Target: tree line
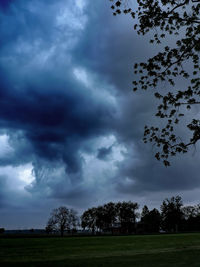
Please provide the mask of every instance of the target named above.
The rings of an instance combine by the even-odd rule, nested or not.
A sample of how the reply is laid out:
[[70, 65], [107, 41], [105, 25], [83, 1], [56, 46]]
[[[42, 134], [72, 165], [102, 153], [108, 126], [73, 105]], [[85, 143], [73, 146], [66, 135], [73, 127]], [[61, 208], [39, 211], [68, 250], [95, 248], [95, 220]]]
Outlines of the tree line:
[[47, 233], [60, 233], [62, 237], [66, 231], [70, 233], [76, 232], [81, 229], [93, 234], [97, 233], [126, 234], [141, 234], [150, 233], [169, 232], [192, 231], [200, 231], [200, 204], [192, 206], [184, 206], [180, 196], [173, 197], [164, 199], [159, 210], [155, 208], [150, 210], [146, 205], [143, 207], [141, 213], [139, 213], [139, 207], [138, 203], [130, 201], [116, 202], [118, 203], [110, 202], [97, 207], [93, 207], [88, 209], [79, 217], [77, 212], [74, 210], [63, 206], [53, 210], [47, 223], [46, 230]]

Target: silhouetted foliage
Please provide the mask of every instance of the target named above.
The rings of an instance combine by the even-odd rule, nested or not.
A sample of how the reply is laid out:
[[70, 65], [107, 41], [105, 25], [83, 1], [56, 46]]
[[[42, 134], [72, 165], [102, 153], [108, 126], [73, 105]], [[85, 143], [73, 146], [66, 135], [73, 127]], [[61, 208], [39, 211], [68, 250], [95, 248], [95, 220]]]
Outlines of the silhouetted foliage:
[[104, 212], [105, 216], [104, 219], [105, 223], [105, 227], [109, 228], [110, 227], [116, 222], [117, 208], [115, 203], [111, 202], [110, 202], [106, 204], [104, 204], [103, 209], [104, 207]]
[[138, 215], [136, 211], [138, 208], [138, 204], [130, 201], [128, 202], [120, 202], [116, 203], [110, 202], [96, 208], [94, 207], [85, 211], [81, 217], [81, 224], [84, 229], [88, 229], [92, 231], [93, 233], [96, 231], [112, 231], [115, 224], [116, 223], [121, 226], [120, 227], [120, 231], [126, 233], [130, 233], [134, 231], [135, 229], [135, 225], [136, 219]]
[[67, 207], [61, 207], [54, 209], [51, 213], [51, 215], [48, 221], [46, 228], [46, 232], [49, 233], [55, 232], [59, 231], [62, 237], [64, 235], [64, 231], [66, 230], [70, 231], [71, 230], [76, 229], [78, 222], [78, 218], [77, 213], [76, 211], [72, 209], [68, 209]]
[[[172, 196], [174, 197], [164, 199], [160, 207], [160, 211], [155, 208], [150, 210], [145, 204], [140, 215], [138, 212], [139, 207], [138, 203], [130, 201], [116, 202], [110, 202], [100, 206], [90, 208], [83, 212], [81, 219], [81, 225], [84, 230], [88, 230], [93, 234], [99, 233], [126, 234], [131, 234], [135, 233], [139, 234], [150, 233], [159, 233], [162, 229], [166, 232], [195, 231], [200, 231], [200, 204], [192, 206], [184, 206], [180, 196]], [[60, 207], [53, 210], [46, 226], [46, 233], [50, 234], [59, 232], [63, 237], [65, 230], [71, 233], [76, 231], [79, 224], [79, 219], [75, 210], [64, 207]], [[0, 234], [2, 228], [0, 228]], [[33, 232], [33, 229], [29, 230]]]
[[184, 217], [182, 216], [184, 215], [182, 209], [183, 205], [182, 200], [180, 196], [176, 196], [169, 199], [165, 199], [162, 204], [161, 207], [162, 228], [162, 229], [169, 232], [177, 232], [181, 230], [181, 228], [183, 220]]
[[182, 208], [182, 210], [184, 218], [184, 230], [187, 231], [200, 231], [200, 203], [199, 205], [193, 206], [186, 206]]
[[142, 219], [143, 218], [149, 214], [149, 210], [147, 206], [145, 204], [142, 210], [141, 217], [141, 221]]
[[[163, 46], [160, 52], [150, 58], [145, 62], [135, 63], [134, 67], [135, 79], [133, 82], [134, 87], [134, 91], [140, 89], [144, 90], [153, 89], [155, 97], [161, 102], [157, 107], [157, 111], [156, 116], [164, 121], [164, 127], [158, 126], [145, 126], [144, 135], [144, 143], [151, 142], [156, 145], [157, 149], [155, 156], [157, 160], [162, 160], [166, 167], [170, 165], [169, 156], [174, 156], [178, 153], [186, 153], [191, 145], [195, 145], [200, 138], [200, 121], [198, 117], [193, 119], [184, 126], [193, 133], [187, 140], [184, 132], [183, 136], [177, 133], [177, 125], [188, 110], [200, 103], [200, 92], [199, 88], [200, 84], [200, 66], [199, 62], [200, 40], [200, 0], [138, 0], [137, 3], [132, 0], [110, 0], [112, 3], [111, 7], [115, 16], [122, 13], [126, 14], [130, 14], [135, 21], [134, 28], [139, 35], [144, 35], [153, 30], [155, 35], [150, 39], [150, 43], [154, 45], [166, 42], [167, 36], [174, 36], [168, 41], [172, 45]], [[186, 80], [182, 88], [176, 87], [178, 77]], [[190, 67], [186, 66], [189, 62]], [[166, 87], [167, 91], [162, 89]]]
[[136, 211], [139, 207], [138, 203], [134, 203], [130, 201], [128, 202], [120, 202], [116, 203], [117, 215], [117, 220], [121, 225], [123, 233], [124, 232], [131, 233], [135, 231], [135, 227], [136, 219], [138, 216], [138, 215], [136, 212]]
[[96, 210], [98, 209], [94, 208], [92, 208], [87, 210], [82, 214], [81, 219], [81, 225], [83, 229], [88, 229], [92, 231], [94, 233], [96, 230]]
[[6, 231], [5, 230], [4, 228], [0, 228], [0, 234], [2, 234]]
[[156, 209], [155, 208], [150, 211], [149, 210], [147, 206], [145, 205], [143, 208], [141, 216], [141, 220], [143, 227], [143, 231], [146, 233], [158, 233], [160, 231], [161, 221], [161, 217], [160, 212]]

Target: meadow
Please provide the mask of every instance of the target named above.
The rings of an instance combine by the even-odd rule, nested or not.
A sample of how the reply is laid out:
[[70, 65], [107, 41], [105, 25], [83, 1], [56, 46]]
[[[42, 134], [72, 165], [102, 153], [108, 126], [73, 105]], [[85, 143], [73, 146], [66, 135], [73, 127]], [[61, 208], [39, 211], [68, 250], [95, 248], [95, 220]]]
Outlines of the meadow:
[[122, 236], [105, 236], [83, 237], [72, 237], [36, 238], [0, 238], [0, 266], [71, 266], [75, 267], [82, 266], [90, 267], [103, 266], [136, 266], [141, 267], [146, 266], [150, 267], [165, 266], [191, 266], [200, 266], [200, 233], [193, 233], [191, 234], [174, 234], [152, 235]]

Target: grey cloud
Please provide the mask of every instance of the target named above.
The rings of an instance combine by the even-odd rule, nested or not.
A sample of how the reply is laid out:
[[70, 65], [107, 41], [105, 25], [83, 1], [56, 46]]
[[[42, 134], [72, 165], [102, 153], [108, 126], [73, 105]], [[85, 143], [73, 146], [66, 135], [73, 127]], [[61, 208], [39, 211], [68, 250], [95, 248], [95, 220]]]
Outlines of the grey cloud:
[[[35, 52], [32, 44], [40, 38], [45, 38], [39, 46], [43, 50], [43, 43], [48, 47], [50, 42], [55, 44], [54, 39], [60, 37], [60, 33], [54, 29], [50, 15], [41, 19], [41, 14], [33, 13], [29, 14], [29, 10], [24, 12], [18, 9], [19, 15], [24, 17], [23, 24], [19, 21], [19, 25], [18, 36], [15, 36], [8, 48], [2, 49], [0, 53], [4, 53], [4, 57], [1, 70], [2, 83], [1, 90], [1, 105], [0, 124], [2, 128], [18, 131], [19, 130], [24, 134], [24, 138], [32, 145], [32, 153], [42, 157], [46, 157], [52, 160], [61, 158], [66, 163], [68, 172], [77, 172], [81, 167], [81, 159], [77, 154], [83, 140], [94, 136], [103, 134], [109, 130], [108, 122], [112, 115], [112, 108], [106, 103], [92, 96], [86, 88], [73, 76], [72, 72], [73, 64], [67, 63], [63, 66], [62, 62], [56, 62], [60, 66], [55, 70], [56, 59], [52, 58], [48, 60], [48, 66], [45, 65], [39, 72], [31, 64]], [[22, 43], [21, 51], [16, 53], [13, 43], [19, 36]], [[23, 51], [23, 43], [31, 46], [31, 50]], [[10, 24], [16, 23], [14, 14], [11, 18]], [[68, 41], [69, 36], [60, 40], [63, 44]], [[67, 60], [68, 55], [65, 55], [64, 51], [57, 51], [57, 54], [62, 53]], [[31, 35], [27, 34], [26, 28], [28, 24]], [[11, 55], [12, 62], [10, 67], [8, 59]], [[23, 67], [19, 69], [16, 64], [20, 64]], [[29, 67], [24, 69], [26, 63]], [[40, 4], [36, 1], [36, 7]], [[52, 35], [51, 40], [47, 39]], [[2, 164], [6, 162], [2, 160]]]
[[[73, 29], [70, 25], [72, 21], [60, 26], [55, 26], [55, 12], [60, 11], [66, 1], [51, 1], [47, 7], [45, 1], [36, 1], [32, 2], [16, 1], [14, 6], [7, 12], [1, 14], [4, 23], [0, 27], [2, 41], [0, 51], [0, 75], [1, 79], [0, 92], [1, 97], [0, 126], [9, 137], [9, 144], [13, 150], [6, 155], [1, 155], [0, 166], [18, 166], [29, 162], [33, 163], [33, 173], [36, 180], [25, 189], [36, 198], [41, 198], [68, 199], [70, 203], [77, 203], [76, 199], [80, 196], [87, 202], [89, 192], [95, 191], [90, 188], [84, 188], [83, 179], [83, 173], [84, 160], [81, 155], [87, 143], [91, 138], [107, 135], [111, 132], [110, 121], [114, 119], [114, 113], [115, 107], [103, 99], [96, 96], [95, 92], [91, 93], [89, 89], [80, 81], [78, 81], [72, 70], [77, 66], [77, 62], [73, 62], [73, 54], [71, 50], [74, 45], [80, 33], [79, 29]], [[2, 198], [11, 200], [14, 196], [3, 194]], [[74, 2], [68, 2], [69, 8], [73, 8]], [[44, 6], [49, 11], [43, 13]], [[62, 172], [57, 171], [61, 168]]]
[[107, 148], [105, 147], [103, 147], [99, 149], [98, 150], [97, 158], [101, 160], [107, 160], [109, 156], [112, 152], [112, 146], [111, 146]]

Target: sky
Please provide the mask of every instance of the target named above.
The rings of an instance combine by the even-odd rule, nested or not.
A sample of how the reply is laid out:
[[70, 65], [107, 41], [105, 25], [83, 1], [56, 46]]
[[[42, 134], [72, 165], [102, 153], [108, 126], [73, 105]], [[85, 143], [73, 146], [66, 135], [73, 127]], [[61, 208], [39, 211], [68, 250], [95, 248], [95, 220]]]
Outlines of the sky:
[[0, 203], [0, 226], [9, 229], [44, 228], [51, 210], [60, 206], [65, 206], [77, 210], [80, 214], [86, 209], [112, 201], [129, 201], [138, 202], [141, 208], [146, 203], [150, 208], [159, 207], [164, 199], [176, 195], [181, 195], [185, 204], [199, 204], [200, 184], [200, 171], [198, 145], [185, 155], [173, 159], [171, 167], [166, 168], [154, 158], [154, 148], [150, 145], [146, 145], [142, 142], [144, 125], [155, 122], [156, 102], [150, 92], [133, 93], [131, 83], [134, 78], [133, 63], [145, 60], [159, 49], [148, 44], [148, 37], [138, 37], [133, 29], [133, 21], [127, 16], [113, 16], [108, 0], [0, 0], [0, 7]]

